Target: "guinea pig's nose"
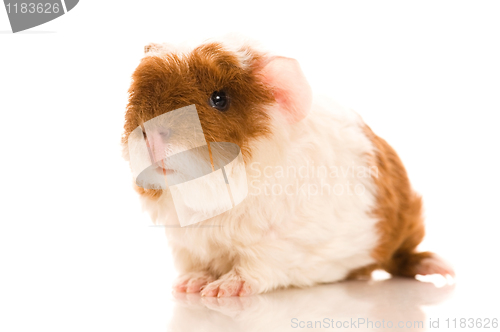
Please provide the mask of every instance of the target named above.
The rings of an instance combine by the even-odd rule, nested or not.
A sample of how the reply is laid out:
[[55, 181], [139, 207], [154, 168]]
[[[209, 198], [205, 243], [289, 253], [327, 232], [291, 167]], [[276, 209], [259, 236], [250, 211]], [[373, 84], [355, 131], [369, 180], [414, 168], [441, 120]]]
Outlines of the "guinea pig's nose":
[[171, 135], [172, 131], [171, 129], [162, 129], [158, 131], [159, 135], [165, 140], [168, 139]]
[[166, 156], [166, 145], [169, 138], [171, 134], [171, 129], [162, 129], [160, 130], [153, 130], [146, 133], [147, 141], [147, 145], [150, 155], [152, 162], [155, 163], [165, 158]]

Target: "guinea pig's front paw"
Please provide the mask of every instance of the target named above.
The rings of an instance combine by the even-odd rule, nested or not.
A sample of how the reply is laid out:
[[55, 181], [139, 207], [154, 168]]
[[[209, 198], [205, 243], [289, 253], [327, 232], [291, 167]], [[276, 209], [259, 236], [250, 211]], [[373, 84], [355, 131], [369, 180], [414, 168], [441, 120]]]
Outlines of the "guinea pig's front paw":
[[201, 292], [201, 296], [210, 297], [218, 297], [243, 296], [251, 295], [256, 293], [255, 288], [249, 280], [246, 280], [238, 274], [233, 272], [229, 272], [217, 280], [208, 284], [203, 288]]
[[191, 272], [180, 276], [174, 283], [173, 289], [177, 292], [195, 293], [200, 292], [201, 289], [208, 284], [215, 280], [209, 273], [205, 272]]

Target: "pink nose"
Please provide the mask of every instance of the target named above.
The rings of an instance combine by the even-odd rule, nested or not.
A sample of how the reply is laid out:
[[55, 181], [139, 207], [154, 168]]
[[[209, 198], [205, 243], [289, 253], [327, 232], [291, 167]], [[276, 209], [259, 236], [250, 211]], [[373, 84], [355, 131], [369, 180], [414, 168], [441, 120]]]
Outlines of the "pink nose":
[[164, 129], [157, 131], [147, 131], [147, 144], [152, 162], [154, 164], [166, 158], [166, 142], [170, 136], [170, 129]]

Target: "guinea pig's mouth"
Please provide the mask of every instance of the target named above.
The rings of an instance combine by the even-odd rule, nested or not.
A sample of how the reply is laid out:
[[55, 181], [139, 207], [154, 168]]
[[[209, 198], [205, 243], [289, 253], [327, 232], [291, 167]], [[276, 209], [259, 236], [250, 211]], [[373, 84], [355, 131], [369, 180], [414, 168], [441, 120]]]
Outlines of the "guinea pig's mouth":
[[170, 175], [176, 172], [175, 170], [164, 167], [160, 165], [159, 164], [155, 170], [155, 171], [162, 175]]

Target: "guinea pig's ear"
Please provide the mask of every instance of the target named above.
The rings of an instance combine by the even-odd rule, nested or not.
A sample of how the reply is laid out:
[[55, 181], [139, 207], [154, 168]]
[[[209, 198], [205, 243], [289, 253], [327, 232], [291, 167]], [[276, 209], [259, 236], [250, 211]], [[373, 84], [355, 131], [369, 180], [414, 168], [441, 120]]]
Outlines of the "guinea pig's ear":
[[274, 96], [280, 110], [285, 116], [289, 123], [294, 123], [299, 121], [306, 117], [312, 105], [312, 90], [305, 77], [297, 60], [290, 58], [277, 56], [269, 59], [260, 72], [263, 78], [265, 84], [269, 85], [273, 88]]
[[160, 48], [162, 46], [159, 44], [155, 43], [151, 43], [147, 45], [144, 48], [144, 53], [147, 54], [149, 52], [154, 51]]
[[166, 53], [173, 50], [174, 48], [173, 46], [167, 43], [150, 43], [144, 47], [144, 53], [147, 54], [150, 52], [155, 52]]

